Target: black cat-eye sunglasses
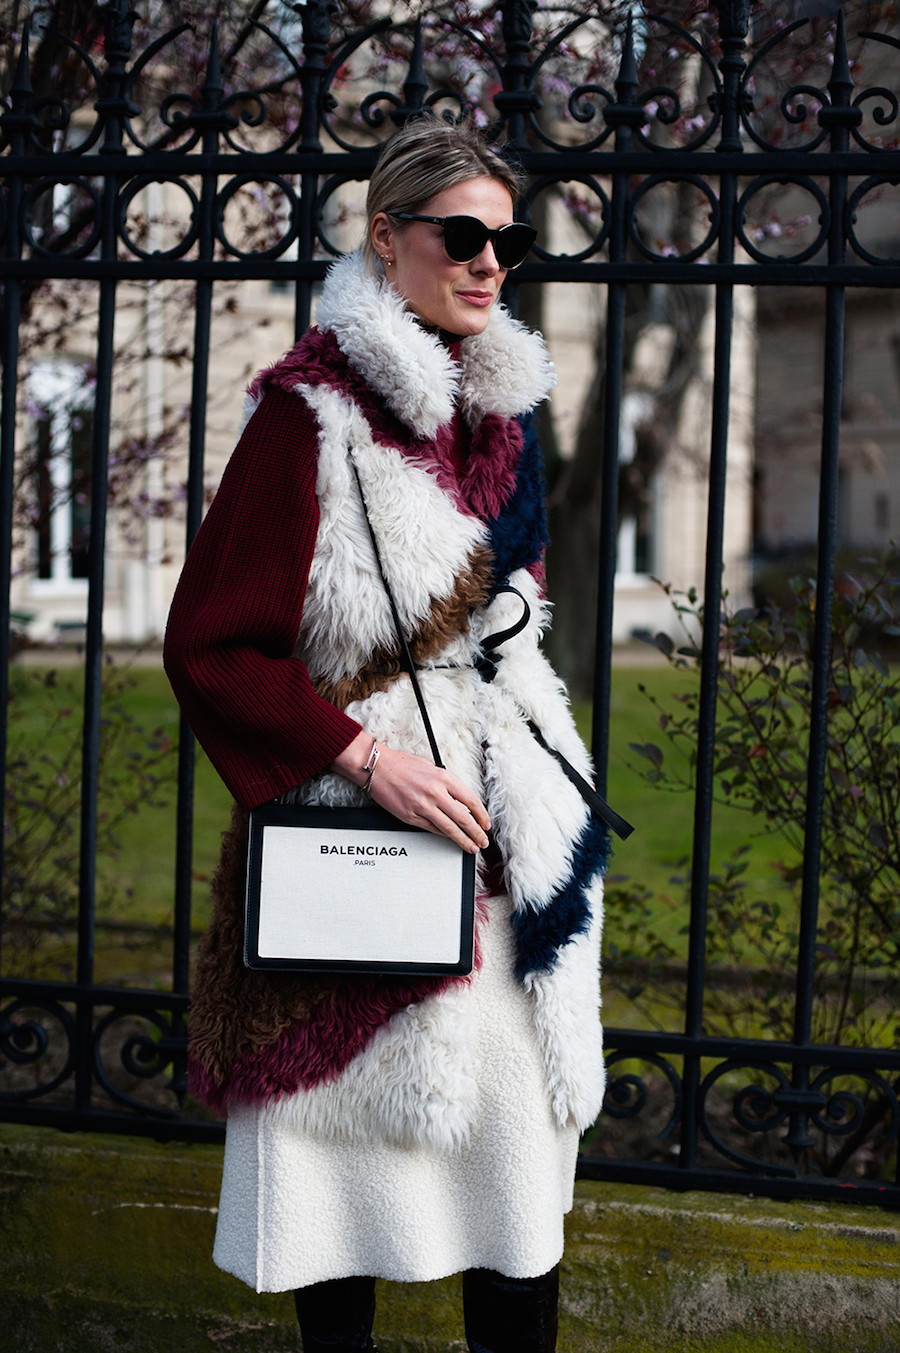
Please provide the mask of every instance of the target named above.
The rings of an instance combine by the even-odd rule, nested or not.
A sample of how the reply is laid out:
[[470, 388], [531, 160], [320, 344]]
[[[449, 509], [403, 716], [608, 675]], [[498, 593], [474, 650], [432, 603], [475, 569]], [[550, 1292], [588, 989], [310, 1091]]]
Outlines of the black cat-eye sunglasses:
[[523, 262], [537, 236], [536, 229], [522, 223], [511, 223], [492, 230], [477, 218], [464, 215], [447, 216], [442, 218], [406, 213], [389, 213], [395, 220], [436, 224], [442, 227], [444, 251], [450, 260], [457, 263], [469, 263], [481, 253], [488, 242], [492, 243], [499, 266], [506, 270], [515, 269]]

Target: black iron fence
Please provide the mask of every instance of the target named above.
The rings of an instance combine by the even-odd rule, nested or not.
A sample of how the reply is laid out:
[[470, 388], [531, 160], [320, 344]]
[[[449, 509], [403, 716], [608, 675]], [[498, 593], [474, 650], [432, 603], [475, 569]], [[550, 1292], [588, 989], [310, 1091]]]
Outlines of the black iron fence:
[[[840, 25], [825, 87], [797, 86], [780, 103], [784, 125], [812, 129], [797, 141], [762, 133], [755, 112], [763, 60], [792, 30], [785, 27], [748, 61], [749, 0], [721, 0], [718, 46], [711, 51], [670, 20], [658, 21], [696, 64], [709, 92], [703, 115], [678, 146], [664, 131], [680, 117], [677, 92], [640, 86], [631, 29], [623, 35], [612, 89], [595, 82], [568, 89], [565, 137], [542, 113], [537, 80], [549, 61], [588, 21], [582, 16], [535, 48], [533, 2], [504, 0], [497, 51], [481, 36], [458, 31], [495, 73], [494, 133], [531, 176], [526, 212], [548, 191], [581, 183], [596, 200], [596, 229], [587, 247], [573, 258], [539, 249], [516, 276], [516, 287], [539, 282], [590, 282], [607, 291], [605, 398], [594, 719], [594, 752], [603, 789], [609, 746], [610, 679], [627, 287], [636, 281], [714, 287], [715, 331], [705, 588], [688, 969], [683, 1033], [608, 1029], [611, 1114], [639, 1120], [660, 1085], [671, 1098], [665, 1133], [681, 1147], [674, 1163], [584, 1156], [581, 1173], [594, 1178], [898, 1204], [898, 1184], [834, 1181], [758, 1159], [728, 1140], [729, 1121], [747, 1132], [780, 1133], [799, 1159], [818, 1131], [862, 1145], [874, 1102], [893, 1136], [899, 1120], [900, 1053], [889, 1047], [831, 1047], [811, 1043], [826, 746], [846, 289], [900, 287], [900, 260], [880, 255], [857, 237], [857, 213], [865, 197], [900, 181], [900, 154], [864, 132], [864, 109], [876, 100], [875, 122], [883, 128], [898, 116], [898, 99], [887, 89], [856, 90]], [[146, 144], [133, 94], [142, 71], [167, 40], [132, 54], [134, 16], [125, 0], [105, 6], [103, 58], [67, 43], [98, 84], [97, 101], [73, 120], [58, 99], [32, 91], [26, 29], [2, 117], [0, 274], [3, 278], [0, 596], [10, 596], [22, 290], [45, 278], [90, 280], [99, 290], [92, 455], [84, 705], [77, 969], [73, 982], [0, 978], [0, 1056], [7, 1071], [27, 1073], [0, 1097], [0, 1118], [15, 1122], [217, 1141], [223, 1129], [123, 1090], [109, 1071], [110, 1048], [138, 1085], [162, 1085], [184, 1098], [191, 909], [194, 746], [186, 725], [180, 730], [171, 993], [102, 986], [94, 982], [96, 868], [106, 526], [117, 289], [131, 281], [178, 278], [195, 286], [187, 512], [188, 544], [201, 521], [211, 319], [215, 284], [248, 279], [278, 280], [296, 291], [296, 333], [309, 324], [313, 285], [327, 269], [327, 204], [344, 183], [367, 178], [375, 157], [335, 117], [334, 89], [348, 60], [388, 19], [332, 46], [330, 5], [314, 0], [300, 7], [302, 38], [296, 51], [281, 43], [286, 72], [303, 90], [299, 118], [263, 151], [248, 152], [234, 137], [241, 118], [263, 120], [266, 94], [224, 88], [214, 27], [203, 89], [165, 101], [163, 135]], [[815, 664], [794, 1034], [791, 1042], [706, 1036], [703, 1017], [724, 519], [735, 286], [823, 288], [825, 330]], [[784, 258], [745, 227], [754, 197], [775, 183], [811, 193], [819, 215], [807, 246]], [[708, 208], [708, 227], [676, 251], [656, 246], [638, 226], [639, 203], [659, 185], [690, 185]], [[255, 252], [239, 249], [224, 230], [225, 208], [243, 184], [274, 183], [287, 205], [282, 239]], [[180, 184], [192, 205], [176, 245], [154, 253], [129, 233], [128, 206], [153, 182]], [[356, 112], [359, 127], [389, 126], [456, 95], [429, 90], [420, 27], [401, 89], [371, 92]], [[40, 202], [56, 184], [79, 193], [83, 219], [56, 232], [35, 229]], [[726, 1087], [732, 1110], [728, 1123], [709, 1115], [710, 1096]], [[2, 681], [7, 682], [10, 626], [0, 625]], [[649, 125], [651, 102], [663, 134], [656, 142]], [[889, 58], [896, 39], [874, 34]], [[443, 23], [442, 42], [457, 30]], [[774, 1089], [748, 1083], [763, 1076]]]

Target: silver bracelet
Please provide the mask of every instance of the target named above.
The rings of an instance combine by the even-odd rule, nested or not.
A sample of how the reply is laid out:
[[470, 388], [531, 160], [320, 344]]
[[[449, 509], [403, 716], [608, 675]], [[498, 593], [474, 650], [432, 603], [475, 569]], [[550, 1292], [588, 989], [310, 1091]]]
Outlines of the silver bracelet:
[[365, 794], [370, 795], [371, 787], [376, 768], [380, 757], [380, 749], [377, 740], [373, 739], [372, 747], [368, 758], [363, 768], [364, 772], [367, 772], [367, 778], [363, 787]]

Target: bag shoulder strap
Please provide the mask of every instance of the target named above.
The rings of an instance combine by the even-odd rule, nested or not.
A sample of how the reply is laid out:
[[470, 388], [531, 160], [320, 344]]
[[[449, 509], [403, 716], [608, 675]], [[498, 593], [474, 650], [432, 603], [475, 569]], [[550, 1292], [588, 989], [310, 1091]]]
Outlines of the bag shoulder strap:
[[[436, 766], [444, 768], [415, 668], [396, 605], [385, 571], [379, 545], [369, 514], [365, 494], [352, 450], [348, 447], [348, 452], [379, 571], [388, 600], [401, 651], [401, 662], [411, 681]], [[575, 786], [592, 813], [603, 821], [623, 840], [631, 834], [633, 827], [613, 810], [560, 752], [547, 743], [537, 725], [528, 718], [527, 723], [531, 732], [542, 748], [557, 760], [567, 777]], [[489, 652], [498, 644], [520, 632], [529, 619], [530, 609], [518, 589], [505, 585], [497, 589], [498, 592], [512, 592], [520, 596], [525, 604], [524, 617], [510, 629], [490, 636], [485, 642], [489, 665], [496, 673], [496, 663], [489, 660], [497, 655]]]
[[348, 448], [349, 457], [357, 485], [378, 568], [388, 599], [393, 620], [401, 650], [401, 663], [410, 678], [427, 736], [435, 765], [441, 769], [445, 767], [439, 751], [430, 718], [428, 714], [413, 660], [400, 619], [399, 613], [386, 574], [377, 538], [369, 514], [366, 499], [358, 469], [353, 455], [352, 448]]

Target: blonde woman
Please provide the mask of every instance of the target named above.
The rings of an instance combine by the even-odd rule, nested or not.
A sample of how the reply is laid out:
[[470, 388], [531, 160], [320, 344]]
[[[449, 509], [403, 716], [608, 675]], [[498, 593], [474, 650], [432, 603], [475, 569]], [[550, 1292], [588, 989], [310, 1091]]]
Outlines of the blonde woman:
[[[535, 233], [514, 221], [519, 179], [473, 130], [423, 118], [388, 141], [370, 181], [365, 246], [332, 265], [312, 329], [252, 386], [241, 439], [186, 563], [172, 609], [166, 647], [167, 670], [191, 725], [237, 801], [214, 887], [215, 916], [202, 946], [192, 1012], [192, 1083], [196, 1094], [228, 1116], [225, 1166], [214, 1259], [258, 1291], [294, 1290], [305, 1352], [371, 1349], [375, 1280], [428, 1281], [462, 1270], [467, 1340], [476, 1353], [543, 1353], [554, 1348], [564, 1213], [570, 1208], [579, 1131], [594, 1122], [604, 1092], [597, 975], [602, 871], [607, 839], [533, 727], [587, 776], [591, 772], [560, 683], [537, 647], [547, 614], [541, 587], [544, 527], [538, 450], [528, 417], [554, 383], [543, 340], [507, 315], [497, 301], [506, 272], [523, 262]], [[266, 974], [243, 967], [241, 925], [247, 810], [292, 790], [302, 803], [362, 804], [367, 779], [372, 799], [404, 821], [447, 836], [480, 857], [476, 958], [472, 977], [417, 980]], [[433, 765], [408, 677], [402, 669], [348, 457], [353, 454], [447, 771]], [[485, 662], [480, 641], [526, 622]]]

